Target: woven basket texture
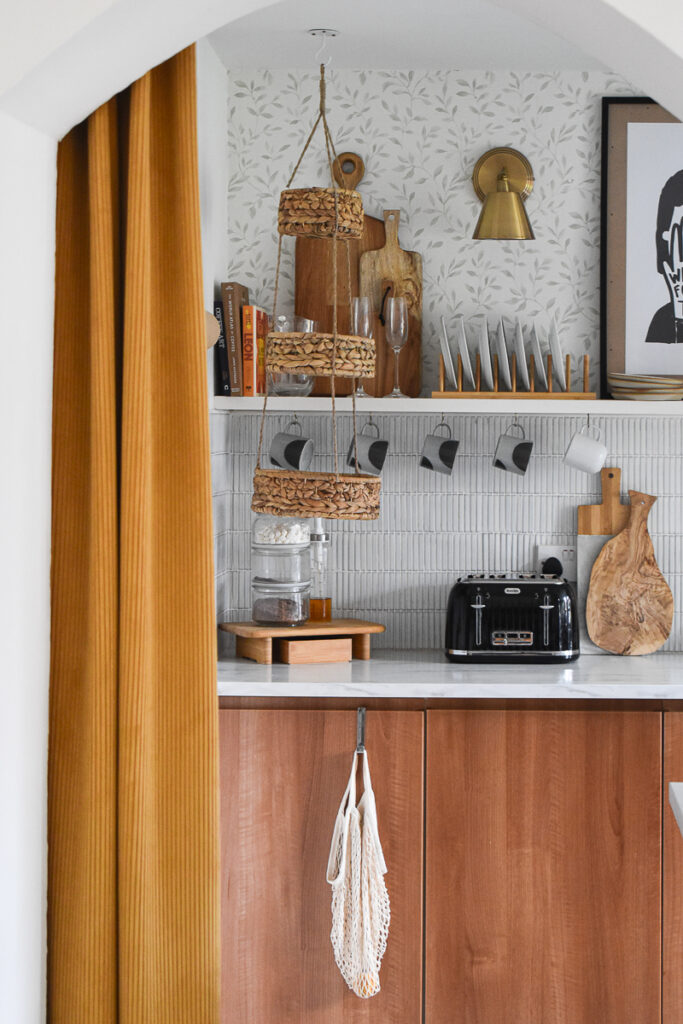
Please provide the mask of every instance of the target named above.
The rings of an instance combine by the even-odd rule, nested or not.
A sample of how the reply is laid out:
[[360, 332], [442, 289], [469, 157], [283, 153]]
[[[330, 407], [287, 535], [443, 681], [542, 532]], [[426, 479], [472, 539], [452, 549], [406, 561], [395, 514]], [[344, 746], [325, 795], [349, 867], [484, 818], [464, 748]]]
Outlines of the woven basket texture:
[[[313, 188], [289, 189], [281, 192], [278, 216], [278, 229], [280, 234], [312, 238], [331, 237], [360, 238], [363, 232], [364, 220], [362, 199], [358, 191], [347, 189], [336, 189], [331, 188]], [[337, 226], [335, 232], [335, 193], [337, 198]]]
[[329, 473], [255, 469], [253, 485], [252, 511], [279, 516], [299, 516], [309, 518], [318, 516], [331, 519], [375, 520], [379, 517], [380, 507], [381, 481], [379, 477], [361, 474], [339, 474]]

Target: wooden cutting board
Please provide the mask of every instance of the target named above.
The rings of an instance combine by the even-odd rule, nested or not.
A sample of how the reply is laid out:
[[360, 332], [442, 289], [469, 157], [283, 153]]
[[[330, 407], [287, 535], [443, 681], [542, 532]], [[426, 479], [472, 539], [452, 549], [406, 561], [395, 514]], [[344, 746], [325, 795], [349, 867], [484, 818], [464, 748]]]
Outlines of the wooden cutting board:
[[[418, 253], [401, 249], [399, 244], [398, 233], [400, 214], [399, 210], [385, 210], [384, 217], [386, 240], [383, 247], [374, 251], [365, 251], [360, 258], [360, 294], [370, 296], [375, 310], [379, 313], [388, 288], [391, 295], [397, 297], [406, 296], [409, 312], [409, 337], [399, 356], [399, 377], [401, 390], [408, 396], [414, 397], [420, 395], [421, 387], [422, 286], [422, 258]], [[393, 353], [386, 345], [383, 328], [377, 324], [376, 339], [377, 372], [373, 384], [366, 389], [375, 396], [387, 395], [393, 388]]]
[[[322, 332], [331, 332], [333, 328], [333, 308], [334, 282], [332, 240], [297, 238], [295, 250], [295, 314], [318, 321]], [[352, 297], [360, 295], [359, 284], [359, 263], [362, 252], [383, 247], [385, 240], [384, 220], [365, 215], [363, 233], [360, 239], [350, 239], [349, 244]], [[349, 309], [348, 276], [345, 244], [337, 243], [337, 279], [338, 333], [349, 333]], [[356, 189], [363, 177], [365, 168], [361, 157], [353, 153], [341, 153], [334, 165], [335, 178], [341, 186]], [[330, 382], [328, 378], [320, 377], [315, 380], [313, 395], [330, 395]], [[347, 378], [336, 377], [335, 388], [337, 394], [348, 395], [352, 389], [352, 382]], [[343, 177], [339, 169], [339, 164], [344, 169]], [[368, 380], [365, 387], [370, 392]]]
[[656, 497], [635, 491], [629, 491], [631, 505], [628, 525], [604, 545], [593, 566], [586, 608], [586, 619], [589, 636], [596, 645], [611, 653], [629, 655], [647, 654], [658, 650], [670, 635], [674, 606], [672, 593], [657, 564], [651, 539], [647, 527], [647, 517]]
[[620, 491], [621, 469], [616, 467], [605, 467], [601, 472], [602, 504], [578, 506], [577, 548], [577, 595], [579, 614], [580, 647], [583, 653], [604, 654], [608, 653], [595, 645], [589, 637], [586, 624], [586, 606], [591, 572], [596, 559], [607, 541], [627, 525], [630, 513], [630, 505], [621, 503]]

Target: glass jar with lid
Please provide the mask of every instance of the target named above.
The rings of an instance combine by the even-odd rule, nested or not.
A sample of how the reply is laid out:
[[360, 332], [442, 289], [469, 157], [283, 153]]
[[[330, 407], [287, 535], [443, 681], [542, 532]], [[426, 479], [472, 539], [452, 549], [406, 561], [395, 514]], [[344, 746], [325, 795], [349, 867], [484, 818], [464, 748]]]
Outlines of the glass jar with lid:
[[252, 581], [252, 619], [258, 624], [284, 627], [301, 625], [309, 619], [310, 580], [302, 582], [276, 583], [254, 577]]
[[251, 560], [252, 576], [261, 580], [279, 583], [297, 583], [310, 581], [310, 533], [308, 521], [301, 519], [261, 515], [255, 519], [252, 529]]

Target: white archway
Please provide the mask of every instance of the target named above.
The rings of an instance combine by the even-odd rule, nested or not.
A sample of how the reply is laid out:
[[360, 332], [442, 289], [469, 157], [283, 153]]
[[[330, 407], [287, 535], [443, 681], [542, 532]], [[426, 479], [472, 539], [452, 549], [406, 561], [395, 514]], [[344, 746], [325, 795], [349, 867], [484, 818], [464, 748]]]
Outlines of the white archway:
[[[3, 372], [0, 376], [0, 480], [0, 562], [3, 568], [3, 613], [0, 617], [0, 647], [3, 651], [0, 740], [0, 904], [4, 908], [0, 925], [0, 1019], [38, 1024], [44, 1019], [45, 814], [49, 638], [50, 414], [54, 253], [55, 141], [109, 97], [189, 43], [273, 0], [25, 0], [4, 16], [0, 36], [0, 328]], [[493, 0], [569, 39], [683, 118], [683, 23], [678, 0], [573, 0]], [[437, 21], [439, 5], [449, 0], [425, 0]]]
[[[32, 0], [33, 18], [44, 17], [52, 23], [63, 8], [69, 12], [75, 30], [68, 39], [57, 31], [52, 52], [30, 47], [30, 28], [27, 24], [21, 61], [17, 56], [17, 44], [8, 32], [0, 45], [0, 59], [7, 46], [10, 81], [0, 75], [0, 110], [57, 138], [113, 94], [180, 49], [217, 28], [263, 6], [270, 6], [273, 0], [65, 0]], [[635, 83], [678, 116], [683, 117], [683, 28], [679, 0], [650, 0], [646, 5], [637, 0], [575, 0], [571, 6], [562, 0], [493, 0], [499, 5], [533, 20], [570, 41]], [[427, 0], [437, 20], [441, 0]]]

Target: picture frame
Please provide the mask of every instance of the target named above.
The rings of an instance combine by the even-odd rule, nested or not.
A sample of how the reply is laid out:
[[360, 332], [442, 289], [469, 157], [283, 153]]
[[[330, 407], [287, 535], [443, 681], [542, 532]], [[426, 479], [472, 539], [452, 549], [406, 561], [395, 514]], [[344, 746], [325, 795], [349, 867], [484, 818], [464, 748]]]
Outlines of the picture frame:
[[[607, 378], [609, 372], [642, 372], [683, 376], [683, 346], [675, 351], [671, 345], [644, 345], [650, 332], [642, 330], [641, 324], [654, 321], [650, 314], [667, 302], [667, 290], [656, 248], [658, 226], [657, 201], [663, 195], [666, 173], [658, 163], [657, 145], [650, 151], [644, 149], [648, 131], [657, 139], [672, 133], [656, 129], [629, 133], [629, 125], [678, 125], [683, 140], [683, 124], [655, 101], [646, 97], [602, 97], [601, 241], [600, 282], [600, 393], [602, 398], [609, 397]], [[646, 228], [641, 230], [640, 219], [633, 216], [629, 226], [627, 210], [640, 212], [640, 206], [648, 210]], [[633, 289], [634, 275], [642, 264], [644, 271]], [[643, 189], [643, 181], [648, 185], [646, 191], [634, 196], [634, 189]], [[680, 362], [680, 369], [672, 369], [672, 356]], [[634, 149], [642, 135], [644, 140], [642, 150]], [[628, 173], [629, 151], [632, 163], [631, 179]], [[636, 347], [642, 338], [643, 345], [642, 356]], [[633, 238], [637, 227], [641, 235]], [[627, 275], [630, 285], [627, 299]], [[655, 215], [648, 213], [654, 207]]]

